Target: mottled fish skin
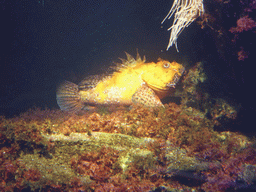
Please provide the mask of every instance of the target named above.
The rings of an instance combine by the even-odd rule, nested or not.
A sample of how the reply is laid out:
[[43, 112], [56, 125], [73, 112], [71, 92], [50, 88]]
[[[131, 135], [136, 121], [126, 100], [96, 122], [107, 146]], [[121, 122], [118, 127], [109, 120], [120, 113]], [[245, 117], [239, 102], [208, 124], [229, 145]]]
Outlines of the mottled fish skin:
[[126, 52], [127, 59], [120, 59], [122, 63], [118, 63], [113, 67], [116, 71], [111, 74], [103, 75], [94, 75], [86, 78], [77, 85], [73, 83], [66, 81], [57, 88], [57, 102], [61, 109], [63, 110], [72, 112], [81, 110], [87, 106], [108, 105], [130, 105], [134, 103], [143, 105], [147, 107], [159, 107], [163, 106], [161, 99], [171, 94], [184, 71], [184, 67], [180, 64], [159, 59], [157, 63], [152, 62], [150, 63], [146, 63], [145, 55], [142, 59], [138, 53], [136, 59]]
[[83, 91], [91, 89], [96, 87], [99, 82], [99, 81], [103, 81], [109, 78], [110, 78], [110, 76], [96, 75], [91, 75], [93, 76], [89, 76], [87, 77], [78, 84], [78, 86], [79, 90], [83, 90]]

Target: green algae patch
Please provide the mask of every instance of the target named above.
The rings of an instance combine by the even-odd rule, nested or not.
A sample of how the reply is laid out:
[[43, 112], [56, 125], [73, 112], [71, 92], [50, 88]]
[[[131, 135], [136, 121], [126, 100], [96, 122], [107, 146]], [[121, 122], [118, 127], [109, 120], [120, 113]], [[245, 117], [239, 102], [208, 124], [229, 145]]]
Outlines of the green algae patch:
[[[63, 157], [55, 157], [51, 159], [48, 159], [39, 155], [40, 154], [21, 154], [20, 158], [19, 158], [25, 165], [26, 169], [38, 169], [41, 175], [42, 176], [41, 181], [47, 183], [47, 181], [50, 181], [55, 184], [60, 183], [58, 184], [69, 183], [71, 178], [75, 177], [76, 175], [72, 169], [71, 169], [70, 165], [66, 163], [63, 159]], [[87, 178], [87, 182], [90, 182], [89, 178]]]
[[93, 132], [89, 135], [84, 133], [72, 133], [68, 136], [66, 136], [61, 134], [55, 135], [44, 135], [44, 137], [48, 139], [57, 143], [57, 145], [63, 145], [65, 144], [74, 145], [78, 143], [81, 145], [86, 146], [82, 148], [84, 149], [94, 146], [108, 146], [121, 150], [125, 150], [125, 148], [135, 148], [142, 147], [149, 143], [149, 142], [154, 140], [150, 138], [140, 138], [129, 136], [130, 135], [108, 133], [100, 132]]
[[12, 142], [18, 142], [27, 143], [35, 145], [47, 145], [47, 140], [43, 138], [40, 132], [41, 128], [37, 123], [33, 122], [29, 122], [29, 123], [21, 121], [17, 122], [13, 122], [6, 120], [5, 120], [1, 128], [1, 132], [6, 138], [8, 140]]
[[172, 173], [170, 172], [181, 171], [200, 171], [207, 170], [208, 168], [208, 163], [198, 161], [193, 157], [189, 157], [184, 149], [176, 148], [171, 148], [168, 151], [167, 155], [166, 153], [167, 167], [167, 172]]
[[124, 173], [130, 163], [135, 162], [140, 162], [141, 166], [147, 167], [151, 167], [155, 159], [152, 151], [146, 149], [147, 145], [155, 140], [148, 138], [139, 138], [121, 134], [113, 134], [101, 132], [94, 132], [89, 136], [88, 134], [80, 133], [72, 133], [68, 136], [60, 135], [62, 134], [56, 135], [45, 135], [44, 137], [50, 140], [55, 143], [55, 153], [54, 155], [66, 162], [64, 163], [68, 163], [68, 159], [70, 160], [71, 157], [77, 157], [85, 152], [97, 152], [100, 148], [105, 147], [109, 147], [116, 150], [120, 152], [118, 166], [122, 168]]
[[128, 150], [119, 157], [119, 166], [122, 168], [124, 175], [126, 171], [131, 165], [132, 164], [139, 168], [144, 169], [152, 168], [156, 162], [156, 156], [155, 158], [153, 152], [152, 152], [148, 150], [140, 149], [136, 148], [138, 149], [132, 149], [128, 151]]

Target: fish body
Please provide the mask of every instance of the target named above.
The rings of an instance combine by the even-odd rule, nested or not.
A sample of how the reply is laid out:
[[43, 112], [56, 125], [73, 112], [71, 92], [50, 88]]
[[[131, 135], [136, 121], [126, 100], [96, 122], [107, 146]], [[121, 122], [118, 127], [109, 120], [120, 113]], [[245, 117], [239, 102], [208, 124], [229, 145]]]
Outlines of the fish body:
[[71, 111], [78, 111], [84, 108], [84, 106], [107, 105], [130, 105], [134, 103], [138, 103], [148, 107], [156, 107], [163, 106], [161, 99], [171, 94], [174, 89], [176, 84], [180, 78], [184, 71], [184, 67], [176, 62], [170, 62], [165, 60], [159, 59], [157, 63], [154, 62], [146, 63], [145, 57], [142, 59], [137, 52], [136, 60], [130, 54], [126, 53], [127, 57], [127, 60], [121, 58], [122, 63], [117, 64], [115, 72], [104, 76], [95, 75], [93, 76], [89, 76], [77, 85], [71, 82], [66, 81], [57, 88], [57, 102], [62, 110]]

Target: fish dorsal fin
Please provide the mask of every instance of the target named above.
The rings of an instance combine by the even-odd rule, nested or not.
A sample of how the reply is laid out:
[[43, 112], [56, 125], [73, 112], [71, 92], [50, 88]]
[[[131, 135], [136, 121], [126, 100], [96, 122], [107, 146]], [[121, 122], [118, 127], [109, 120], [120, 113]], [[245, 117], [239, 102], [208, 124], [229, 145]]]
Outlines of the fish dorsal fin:
[[127, 61], [130, 63], [132, 63], [136, 61], [133, 56], [126, 52], [125, 53], [127, 57]]
[[145, 55], [144, 57], [143, 55], [143, 60], [141, 57], [138, 52], [138, 49], [137, 51], [136, 60], [133, 56], [126, 52], [125, 53], [127, 57], [127, 59], [119, 58], [120, 61], [121, 59], [121, 63], [114, 63], [117, 65], [113, 68], [116, 69], [118, 70], [116, 71], [119, 71], [127, 67], [130, 67], [135, 66], [139, 63], [143, 63], [141, 62], [145, 63], [146, 59]]
[[[121, 66], [122, 65], [123, 65], [127, 63], [127, 60], [122, 58], [119, 58], [120, 61], [121, 59]], [[116, 64], [120, 64], [120, 63], [114, 63]]]
[[145, 55], [142, 59], [138, 52], [138, 48], [137, 51], [136, 59], [131, 55], [129, 53], [125, 52], [127, 59], [119, 58], [120, 61], [121, 59], [121, 63], [113, 63], [115, 64], [114, 66], [110, 66], [108, 70], [104, 73], [99, 75], [92, 75], [87, 77], [81, 81], [78, 85], [78, 89], [81, 90], [86, 91], [96, 87], [98, 84], [100, 82], [109, 78], [116, 72], [120, 72], [128, 67], [132, 67], [137, 65], [139, 63], [144, 63], [146, 60]]
[[141, 57], [138, 52], [138, 48], [137, 50], [136, 61], [139, 62], [145, 62], [146, 60], [146, 58], [144, 54], [143, 59], [142, 61]]
[[84, 90], [85, 91], [96, 87], [99, 82], [103, 80], [108, 78], [109, 76], [105, 74], [101, 74], [103, 75], [92, 75], [87, 77], [78, 84], [78, 88], [81, 90]]

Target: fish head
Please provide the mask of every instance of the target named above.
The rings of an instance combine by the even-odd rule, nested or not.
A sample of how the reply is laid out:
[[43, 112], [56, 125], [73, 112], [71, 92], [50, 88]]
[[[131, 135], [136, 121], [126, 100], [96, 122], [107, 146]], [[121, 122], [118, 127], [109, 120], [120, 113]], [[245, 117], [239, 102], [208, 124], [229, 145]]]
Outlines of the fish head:
[[149, 63], [143, 73], [142, 76], [143, 81], [151, 88], [156, 91], [160, 92], [164, 92], [170, 90], [171, 88], [175, 88], [176, 85], [183, 73], [185, 68], [180, 64], [174, 61], [175, 62], [170, 62], [165, 60], [159, 59], [160, 60], [156, 63]]

